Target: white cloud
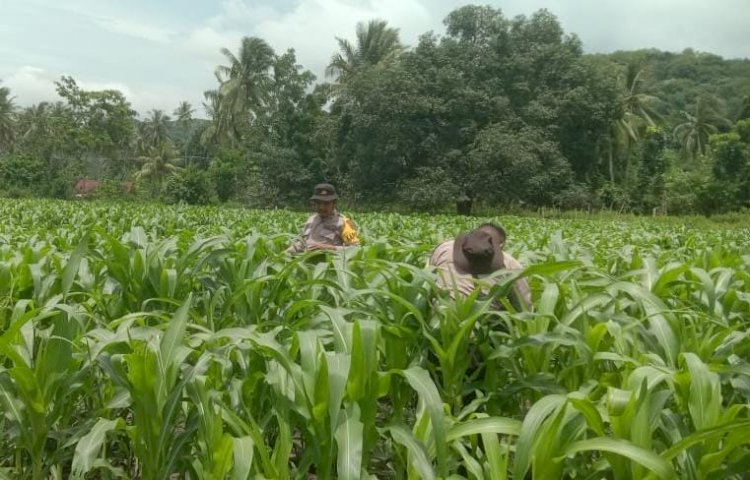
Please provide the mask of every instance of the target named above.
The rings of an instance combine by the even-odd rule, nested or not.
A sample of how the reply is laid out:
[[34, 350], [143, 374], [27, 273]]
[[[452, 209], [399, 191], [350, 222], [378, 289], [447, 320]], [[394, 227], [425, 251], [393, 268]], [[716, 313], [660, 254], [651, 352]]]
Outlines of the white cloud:
[[15, 98], [16, 105], [26, 106], [43, 101], [55, 101], [59, 99], [55, 90], [54, 81], [58, 80], [59, 76], [53, 75], [41, 68], [30, 66], [23, 66], [18, 70], [5, 77], [3, 81], [4, 85], [8, 87]]
[[220, 13], [208, 20], [207, 24], [212, 27], [219, 29], [234, 28], [237, 26], [245, 26], [248, 24], [258, 24], [279, 17], [280, 13], [278, 9], [274, 7], [272, 3], [265, 5], [256, 2], [252, 2], [245, 0], [223, 0]]
[[[75, 77], [76, 82], [81, 89], [90, 91], [117, 90], [121, 92], [131, 104], [134, 109], [143, 115], [152, 109], [161, 109], [170, 115], [180, 102], [187, 99], [196, 107], [198, 117], [202, 117], [201, 98], [201, 92], [197, 92], [187, 86], [179, 86], [155, 84], [132, 84], [121, 82], [104, 81], [82, 77]], [[56, 74], [35, 66], [24, 66], [3, 79], [3, 85], [8, 87], [15, 98], [15, 103], [23, 108], [43, 101], [54, 102], [61, 100], [56, 91], [54, 82], [59, 80], [62, 74]]]
[[[279, 53], [294, 47], [299, 63], [311, 70], [322, 80], [325, 67], [337, 48], [335, 37], [353, 39], [357, 23], [377, 18], [386, 20], [393, 27], [399, 29], [403, 43], [415, 43], [419, 35], [435, 27], [436, 15], [419, 0], [350, 1], [342, 0], [300, 0], [292, 10], [283, 13], [242, 0], [226, 0], [220, 14], [192, 30], [185, 41], [184, 48], [205, 60], [212, 60], [215, 66], [223, 60], [218, 52], [223, 46], [236, 53], [242, 36], [257, 36], [264, 39]], [[441, 18], [438, 12], [437, 25]]]
[[130, 19], [105, 16], [86, 15], [88, 19], [104, 30], [114, 33], [122, 34], [149, 41], [160, 43], [170, 43], [175, 36], [175, 32], [169, 29]]
[[191, 31], [184, 40], [179, 48], [181, 48], [198, 59], [209, 62], [213, 65], [218, 64], [222, 59], [220, 52], [221, 49], [226, 47], [235, 52], [243, 35], [239, 32], [225, 31], [220, 31], [212, 27], [206, 26], [201, 26]]
[[70, 22], [79, 19], [89, 23], [106, 32], [124, 35], [156, 43], [169, 43], [176, 35], [175, 31], [160, 24], [147, 17], [136, 9], [130, 8], [125, 10], [119, 7], [113, 2], [104, 2], [93, 0], [68, 0], [64, 3], [39, 0], [24, 0], [39, 12], [52, 12], [59, 17], [59, 21]]

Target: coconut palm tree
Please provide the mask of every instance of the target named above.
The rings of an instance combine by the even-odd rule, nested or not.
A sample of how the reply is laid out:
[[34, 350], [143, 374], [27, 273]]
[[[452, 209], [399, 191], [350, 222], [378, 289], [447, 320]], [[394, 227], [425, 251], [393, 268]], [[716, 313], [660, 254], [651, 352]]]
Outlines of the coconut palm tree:
[[220, 92], [220, 89], [206, 90], [204, 94], [205, 101], [203, 105], [208, 116], [212, 119], [211, 123], [203, 132], [201, 136], [201, 143], [205, 145], [213, 142], [217, 142], [222, 138], [228, 139], [233, 146], [240, 140], [241, 136], [240, 120], [238, 118], [238, 112], [232, 110], [228, 104], [223, 101], [223, 96]]
[[178, 123], [179, 122], [186, 122], [192, 119], [192, 114], [196, 111], [189, 102], [183, 100], [179, 105], [174, 111], [173, 113]]
[[706, 154], [709, 148], [709, 137], [713, 134], [718, 133], [721, 128], [729, 128], [732, 124], [723, 114], [724, 109], [720, 100], [714, 96], [704, 95], [699, 97], [692, 113], [683, 111], [686, 121], [676, 126], [673, 132], [674, 136], [681, 146], [683, 151], [688, 158], [693, 158], [699, 154]]
[[662, 117], [659, 112], [662, 102], [658, 97], [644, 93], [644, 69], [637, 64], [631, 63], [626, 66], [624, 73], [620, 78], [620, 82], [623, 94], [620, 100], [620, 107], [621, 115], [612, 123], [610, 131], [610, 142], [608, 153], [610, 181], [615, 182], [615, 172], [614, 161], [616, 156], [623, 156], [627, 159], [632, 147], [642, 139], [647, 127], [655, 127]]
[[176, 118], [177, 125], [181, 128], [181, 149], [183, 150], [184, 158], [184, 164], [188, 166], [189, 158], [189, 153], [188, 151], [189, 141], [192, 134], [193, 128], [191, 128], [190, 120], [192, 120], [192, 115], [195, 111], [190, 103], [186, 101], [182, 101], [173, 113]]
[[326, 70], [326, 74], [341, 83], [357, 69], [365, 65], [375, 65], [381, 62], [394, 59], [402, 52], [404, 47], [400, 44], [398, 29], [388, 27], [387, 22], [380, 20], [372, 20], [366, 24], [360, 22], [356, 28], [356, 40], [355, 45], [345, 39], [336, 37], [339, 47], [339, 52], [334, 54], [329, 65]]
[[265, 104], [269, 86], [272, 80], [271, 73], [275, 55], [274, 51], [264, 40], [254, 37], [243, 37], [237, 57], [225, 47], [221, 52], [229, 61], [228, 65], [217, 66], [216, 73], [221, 85], [218, 90], [218, 114], [223, 115], [228, 115], [239, 120], [245, 119], [252, 120], [256, 115], [256, 111]]
[[264, 40], [254, 37], [243, 37], [237, 56], [225, 47], [221, 51], [228, 61], [228, 65], [219, 65], [214, 72], [220, 86], [216, 89], [204, 92], [205, 99], [204, 106], [208, 115], [212, 118], [212, 123], [204, 132], [201, 139], [203, 143], [216, 141], [220, 138], [228, 138], [233, 144], [239, 141], [246, 126], [252, 122], [266, 103], [269, 87], [272, 81], [272, 67], [276, 57], [274, 51]]
[[154, 109], [147, 115], [145, 121], [141, 124], [140, 133], [141, 139], [144, 150], [150, 147], [156, 147], [162, 144], [169, 142], [169, 138], [167, 132], [167, 124], [172, 119], [161, 110]]
[[141, 169], [134, 174], [135, 181], [149, 181], [158, 186], [162, 183], [164, 178], [168, 175], [182, 170], [182, 168], [176, 165], [177, 160], [176, 151], [171, 142], [164, 142], [158, 145], [152, 145], [148, 147], [145, 155], [143, 155], [138, 159], [141, 163]]
[[6, 87], [0, 87], [0, 151], [5, 150], [10, 150], [14, 144], [15, 136], [15, 122], [16, 118], [15, 109], [13, 102], [14, 97], [10, 97], [10, 90]]
[[19, 134], [22, 140], [26, 140], [31, 138], [48, 135], [50, 130], [49, 123], [52, 107], [51, 103], [45, 102], [41, 102], [25, 109], [19, 114], [18, 118]]

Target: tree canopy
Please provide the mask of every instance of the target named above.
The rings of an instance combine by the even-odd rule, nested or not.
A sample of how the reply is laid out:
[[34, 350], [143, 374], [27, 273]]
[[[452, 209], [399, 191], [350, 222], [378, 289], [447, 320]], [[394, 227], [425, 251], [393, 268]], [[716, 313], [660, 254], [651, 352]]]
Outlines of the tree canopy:
[[256, 206], [302, 206], [313, 183], [326, 180], [336, 183], [346, 201], [366, 207], [388, 205], [402, 209], [449, 210], [459, 204], [482, 208], [613, 208], [641, 212], [711, 212], [749, 207], [747, 182], [731, 180], [748, 174], [746, 120], [750, 115], [750, 60], [725, 60], [716, 55], [687, 49], [679, 53], [644, 50], [586, 55], [576, 34], [565, 32], [557, 18], [546, 9], [510, 19], [493, 7], [469, 5], [454, 10], [444, 19], [445, 34], [425, 33], [411, 48], [402, 45], [398, 28], [378, 18], [355, 25], [352, 39], [338, 37], [324, 78], [320, 80], [298, 63], [293, 49], [278, 53], [262, 38], [247, 37], [217, 53], [216, 87], [205, 92], [205, 121], [187, 101], [175, 106], [173, 118], [156, 109], [139, 118], [120, 91], [85, 91], [69, 76], [55, 82], [61, 101], [19, 108], [10, 89], [0, 86], [0, 188], [8, 195], [69, 196], [77, 178], [134, 180], [141, 194], [156, 200], [198, 202], [233, 201]]

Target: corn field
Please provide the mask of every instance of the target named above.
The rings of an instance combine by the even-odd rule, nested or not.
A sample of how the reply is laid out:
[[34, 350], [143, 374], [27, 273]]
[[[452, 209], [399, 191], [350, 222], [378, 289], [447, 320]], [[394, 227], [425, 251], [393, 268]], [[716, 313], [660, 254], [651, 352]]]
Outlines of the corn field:
[[[372, 213], [355, 215], [364, 245], [337, 253], [289, 257], [284, 250], [300, 229], [306, 214], [280, 211], [1, 200], [0, 215], [0, 478], [17, 479], [478, 479], [740, 479], [750, 470], [750, 339], [750, 229], [639, 220], [574, 220], [509, 217], [488, 219]], [[499, 221], [509, 233], [508, 251], [523, 262], [534, 293], [534, 311], [518, 312], [474, 295], [454, 301], [435, 286], [436, 273], [426, 265], [433, 246], [486, 220]], [[508, 293], [512, 276], [492, 288], [498, 299]]]

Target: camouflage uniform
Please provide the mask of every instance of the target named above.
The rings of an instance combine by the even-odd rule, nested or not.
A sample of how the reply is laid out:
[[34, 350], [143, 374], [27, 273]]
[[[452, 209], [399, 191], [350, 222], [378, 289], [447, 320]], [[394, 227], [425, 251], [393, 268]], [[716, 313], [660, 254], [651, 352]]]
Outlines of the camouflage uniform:
[[341, 250], [344, 246], [359, 245], [359, 241], [356, 230], [352, 221], [338, 211], [334, 211], [332, 215], [324, 218], [317, 214], [313, 214], [306, 222], [303, 229], [302, 238], [291, 245], [286, 252], [295, 253], [306, 251], [308, 242], [334, 246]]

